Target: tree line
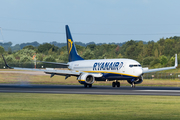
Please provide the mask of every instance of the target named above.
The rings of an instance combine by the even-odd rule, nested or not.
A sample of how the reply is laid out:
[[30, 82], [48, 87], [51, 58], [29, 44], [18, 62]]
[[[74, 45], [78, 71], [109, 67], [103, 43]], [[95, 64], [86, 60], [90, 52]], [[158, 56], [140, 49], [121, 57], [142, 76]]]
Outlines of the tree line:
[[[174, 65], [174, 61], [175, 59], [174, 54], [178, 53], [178, 58], [180, 58], [180, 37], [174, 36], [175, 37], [165, 38], [161, 38], [158, 42], [150, 41], [146, 43], [142, 41], [137, 41], [131, 40], [125, 43], [121, 46], [118, 44], [98, 44], [93, 43], [86, 46], [76, 45], [76, 48], [78, 53], [82, 58], [87, 59], [101, 59], [122, 58], [127, 58], [136, 60], [141, 63], [144, 67], [148, 67], [152, 68], [161, 67], [171, 66]], [[28, 45], [23, 47], [23, 49], [14, 52], [11, 50], [5, 50], [4, 47], [0, 46], [0, 53], [4, 55], [8, 63], [27, 63], [32, 62], [32, 59], [33, 55], [36, 55], [36, 59], [39, 61], [61, 62], [68, 62], [68, 57], [67, 46], [59, 47], [49, 43], [45, 43], [38, 46], [36, 46]], [[178, 59], [178, 60], [180, 64], [180, 59]], [[1, 58], [1, 62], [3, 62], [2, 60]]]

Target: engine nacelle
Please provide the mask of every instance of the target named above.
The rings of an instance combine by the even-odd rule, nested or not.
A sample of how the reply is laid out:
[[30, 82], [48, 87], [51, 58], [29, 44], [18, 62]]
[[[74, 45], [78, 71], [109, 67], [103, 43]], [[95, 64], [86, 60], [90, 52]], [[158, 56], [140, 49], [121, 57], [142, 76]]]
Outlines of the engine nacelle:
[[95, 80], [94, 76], [92, 74], [86, 73], [84, 73], [78, 77], [78, 79], [79, 83], [84, 84], [93, 84]]
[[[135, 80], [134, 84], [139, 84], [143, 82], [143, 77], [141, 76], [136, 80]], [[127, 80], [128, 83], [131, 84], [132, 84], [132, 81], [131, 80]]]

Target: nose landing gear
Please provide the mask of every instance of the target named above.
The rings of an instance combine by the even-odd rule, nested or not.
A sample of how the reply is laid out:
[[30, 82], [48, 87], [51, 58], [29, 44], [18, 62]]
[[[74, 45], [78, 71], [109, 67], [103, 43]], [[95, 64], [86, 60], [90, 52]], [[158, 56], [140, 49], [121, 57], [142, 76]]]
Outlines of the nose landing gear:
[[134, 77], [131, 81], [131, 87], [134, 88], [135, 88], [135, 82], [134, 84], [135, 80]]
[[132, 82], [131, 87], [134, 88], [135, 88], [135, 86], [134, 82]]

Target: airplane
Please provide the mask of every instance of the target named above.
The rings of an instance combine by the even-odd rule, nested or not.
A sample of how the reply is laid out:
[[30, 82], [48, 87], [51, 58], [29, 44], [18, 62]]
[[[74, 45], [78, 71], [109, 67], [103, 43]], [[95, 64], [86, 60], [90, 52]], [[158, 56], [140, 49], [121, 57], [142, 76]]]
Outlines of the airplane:
[[135, 88], [135, 84], [139, 84], [143, 82], [143, 75], [144, 73], [155, 72], [165, 70], [175, 69], [178, 65], [177, 56], [177, 54], [175, 54], [175, 65], [171, 67], [158, 68], [154, 69], [142, 68], [141, 64], [135, 60], [131, 59], [126, 59], [122, 58], [116, 59], [103, 59], [85, 60], [81, 57], [78, 54], [68, 25], [65, 26], [66, 32], [68, 56], [69, 63], [65, 63], [47, 62], [41, 61], [45, 63], [46, 63], [63, 65], [68, 67], [68, 70], [46, 69], [40, 69], [26, 68], [12, 67], [8, 65], [3, 55], [2, 56], [6, 66], [7, 67], [11, 69], [26, 70], [42, 71], [46, 73], [52, 75], [49, 77], [53, 77], [55, 75], [60, 75], [65, 76], [65, 80], [66, 79], [71, 76], [76, 76], [79, 83], [84, 85], [85, 88], [89, 87], [91, 88], [93, 83], [96, 81], [113, 81], [112, 83], [112, 87], [120, 87], [120, 83], [119, 81], [123, 80], [127, 80], [128, 83], [131, 84], [131, 87]]

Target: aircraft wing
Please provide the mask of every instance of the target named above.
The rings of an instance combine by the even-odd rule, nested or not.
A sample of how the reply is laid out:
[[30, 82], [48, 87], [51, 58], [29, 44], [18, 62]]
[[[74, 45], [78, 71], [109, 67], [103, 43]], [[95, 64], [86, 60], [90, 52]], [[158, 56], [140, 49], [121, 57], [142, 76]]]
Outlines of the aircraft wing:
[[39, 62], [51, 64], [61, 65], [65, 66], [69, 66], [69, 64], [63, 63], [51, 62], [41, 61], [37, 61], [35, 62]]
[[158, 68], [154, 69], [143, 68], [143, 73], [145, 73], [156, 72], [165, 70], [176, 69], [178, 65], [177, 54], [175, 54], [175, 66], [171, 67]]
[[52, 77], [55, 75], [63, 75], [67, 77], [72, 76], [78, 76], [83, 72], [78, 71], [66, 70], [58, 70], [51, 68], [43, 69], [39, 69], [27, 68], [13, 67], [9, 66], [6, 61], [3, 55], [2, 56], [6, 66], [7, 67], [10, 69], [24, 70], [37, 71], [41, 71], [46, 73], [47, 74], [51, 74], [51, 78]]
[[[77, 77], [84, 73], [85, 72], [80, 71], [66, 70], [59, 70], [51, 68], [41, 69], [27, 68], [13, 67], [9, 66], [6, 61], [3, 55], [2, 55], [4, 62], [7, 68], [12, 69], [22, 70], [37, 71], [41, 71], [46, 73], [47, 74], [51, 74], [51, 78], [52, 77], [55, 75], [59, 75], [66, 76], [65, 79], [66, 79], [71, 76], [77, 76]], [[95, 77], [102, 77], [102, 74], [96, 73], [91, 73], [91, 75], [93, 75]]]

